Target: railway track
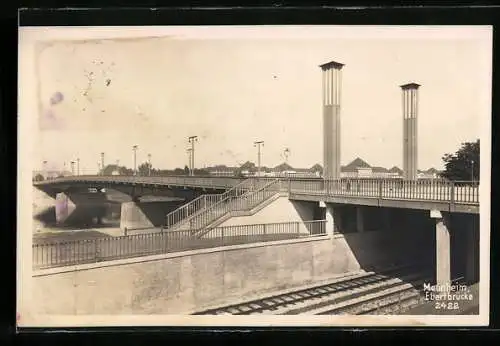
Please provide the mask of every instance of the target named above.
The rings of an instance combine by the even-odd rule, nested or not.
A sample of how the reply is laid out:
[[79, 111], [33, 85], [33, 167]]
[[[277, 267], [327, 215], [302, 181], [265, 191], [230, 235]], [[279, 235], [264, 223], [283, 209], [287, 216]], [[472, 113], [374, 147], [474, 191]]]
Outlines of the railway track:
[[279, 294], [263, 298], [210, 309], [194, 313], [196, 315], [215, 315], [224, 314], [239, 315], [262, 314], [274, 315], [313, 314], [358, 314], [367, 312], [380, 313], [382, 308], [387, 305], [404, 302], [410, 303], [410, 297], [414, 297], [418, 292], [417, 286], [430, 278], [430, 273], [424, 270], [422, 263], [403, 266], [396, 266], [377, 272], [367, 272], [336, 279], [324, 284]]
[[[363, 303], [358, 305], [358, 315], [383, 314], [392, 314], [401, 313], [415, 306], [425, 302], [424, 296], [425, 296], [423, 288], [419, 286], [424, 282], [414, 282], [415, 286], [420, 287], [418, 289], [414, 287], [410, 288], [403, 288], [398, 292], [394, 294], [389, 294], [382, 296], [376, 301], [370, 301], [369, 299]], [[464, 277], [460, 277], [452, 280], [452, 284], [464, 284]]]

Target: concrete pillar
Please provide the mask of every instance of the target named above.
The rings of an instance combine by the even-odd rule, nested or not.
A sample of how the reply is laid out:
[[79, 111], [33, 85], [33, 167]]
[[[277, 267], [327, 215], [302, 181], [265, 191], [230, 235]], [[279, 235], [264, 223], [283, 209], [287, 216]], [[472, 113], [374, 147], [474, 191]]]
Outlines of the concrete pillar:
[[123, 231], [126, 227], [129, 230], [159, 227], [165, 224], [167, 214], [179, 207], [179, 201], [140, 201], [137, 199], [130, 202], [121, 203], [121, 209], [120, 227]]
[[127, 229], [128, 230], [147, 228], [153, 228], [154, 226], [152, 222], [148, 216], [144, 211], [140, 203], [132, 201], [122, 203], [121, 207], [121, 211], [120, 228], [123, 230]]
[[330, 236], [332, 236], [336, 233], [340, 233], [340, 213], [338, 209], [338, 208], [333, 207], [335, 206], [331, 204], [327, 204], [321, 200], [320, 204], [320, 208], [324, 209], [326, 224], [326, 234]]
[[465, 257], [466, 255], [465, 264], [465, 271], [464, 275], [467, 282], [471, 283], [475, 283], [477, 280], [476, 264], [479, 259], [476, 252], [478, 239], [477, 235], [477, 231], [475, 223], [474, 216], [470, 214], [470, 221], [466, 230], [466, 250]]
[[324, 130], [323, 141], [324, 169], [323, 176], [328, 179], [340, 179], [341, 160], [340, 162], [341, 148], [340, 106], [341, 96], [341, 70], [344, 65], [337, 62], [332, 61], [319, 66], [322, 68], [323, 92], [323, 126]]
[[451, 250], [450, 241], [449, 222], [449, 218], [444, 215], [438, 210], [430, 210], [430, 216], [435, 220], [436, 242], [436, 283], [439, 285], [447, 285], [451, 283]]
[[106, 195], [103, 193], [90, 193], [82, 191], [77, 191], [75, 192], [61, 192], [56, 195], [55, 204], [56, 223], [60, 225], [67, 224], [91, 224], [93, 219], [102, 219], [106, 212]]
[[418, 89], [420, 85], [415, 83], [410, 83], [401, 86], [403, 94], [403, 169], [404, 179], [413, 180], [417, 178], [418, 160], [418, 132], [417, 116], [418, 112]]
[[361, 206], [357, 206], [359, 207], [356, 207], [356, 228], [357, 232], [364, 232], [364, 215], [363, 210]]
[[334, 212], [333, 206], [329, 205], [327, 205], [325, 209], [326, 209], [326, 218], [325, 216], [326, 222], [326, 234], [330, 236], [333, 236], [334, 234], [335, 223]]

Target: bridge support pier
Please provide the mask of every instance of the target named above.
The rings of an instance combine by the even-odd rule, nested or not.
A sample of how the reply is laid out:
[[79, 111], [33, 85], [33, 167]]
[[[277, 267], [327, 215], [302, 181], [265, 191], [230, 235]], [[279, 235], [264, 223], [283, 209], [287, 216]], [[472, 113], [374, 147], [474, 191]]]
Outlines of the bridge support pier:
[[165, 216], [170, 212], [178, 207], [179, 203], [180, 202], [164, 201], [141, 202], [137, 199], [133, 201], [122, 203], [121, 208], [120, 228], [123, 230], [145, 229], [159, 227], [165, 224]]
[[334, 206], [334, 205], [326, 203], [322, 201], [320, 203], [320, 208], [323, 208], [326, 222], [326, 235], [332, 236], [336, 233], [341, 233], [341, 216], [339, 208]]
[[130, 202], [126, 202], [122, 203], [121, 208], [121, 212], [120, 227], [122, 230], [126, 230], [146, 228], [154, 228], [154, 225], [146, 214], [141, 207], [139, 202], [134, 201]]
[[106, 198], [105, 194], [101, 193], [71, 192], [61, 192], [56, 195], [55, 205], [56, 222], [58, 225], [69, 224], [76, 224], [80, 225], [85, 224], [91, 225], [94, 219], [99, 224], [106, 212]]
[[451, 284], [451, 257], [450, 234], [449, 228], [450, 222], [449, 217], [436, 210], [430, 210], [430, 216], [435, 220], [436, 240], [436, 283], [439, 285], [447, 285]]
[[325, 216], [326, 222], [326, 234], [330, 236], [333, 236], [335, 232], [334, 233], [335, 224], [334, 211], [333, 206], [329, 205], [326, 205], [326, 218]]
[[470, 217], [470, 222], [467, 228], [466, 256], [465, 271], [464, 275], [465, 279], [468, 283], [474, 283], [478, 281], [478, 264], [479, 259], [478, 252], [478, 230], [475, 221], [475, 217]]
[[364, 215], [362, 207], [358, 206], [356, 209], [356, 230], [361, 233], [364, 232]]

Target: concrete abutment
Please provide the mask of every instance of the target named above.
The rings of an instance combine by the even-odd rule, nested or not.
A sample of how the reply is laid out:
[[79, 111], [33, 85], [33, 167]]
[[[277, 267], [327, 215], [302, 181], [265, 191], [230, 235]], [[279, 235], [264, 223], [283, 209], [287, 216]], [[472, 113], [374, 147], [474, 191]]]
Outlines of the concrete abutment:
[[149, 228], [160, 227], [165, 224], [165, 218], [168, 213], [178, 208], [180, 202], [174, 201], [163, 201], [141, 202], [136, 200], [134, 201], [122, 203], [121, 208], [120, 229], [125, 230], [144, 229]]

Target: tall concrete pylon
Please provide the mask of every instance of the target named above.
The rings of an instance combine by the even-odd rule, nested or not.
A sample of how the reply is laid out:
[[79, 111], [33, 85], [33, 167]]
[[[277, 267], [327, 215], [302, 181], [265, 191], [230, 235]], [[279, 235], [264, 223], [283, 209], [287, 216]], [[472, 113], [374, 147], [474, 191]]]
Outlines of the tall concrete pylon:
[[324, 131], [323, 142], [323, 163], [324, 161], [323, 175], [325, 179], [340, 179], [341, 173], [341, 131], [340, 110], [341, 96], [342, 68], [344, 64], [333, 61], [320, 65], [322, 71], [323, 103], [323, 127]]
[[417, 179], [418, 167], [418, 124], [417, 120], [418, 110], [418, 89], [420, 85], [412, 82], [407, 84], [401, 85], [402, 91], [403, 121], [403, 174], [405, 179], [412, 180]]

